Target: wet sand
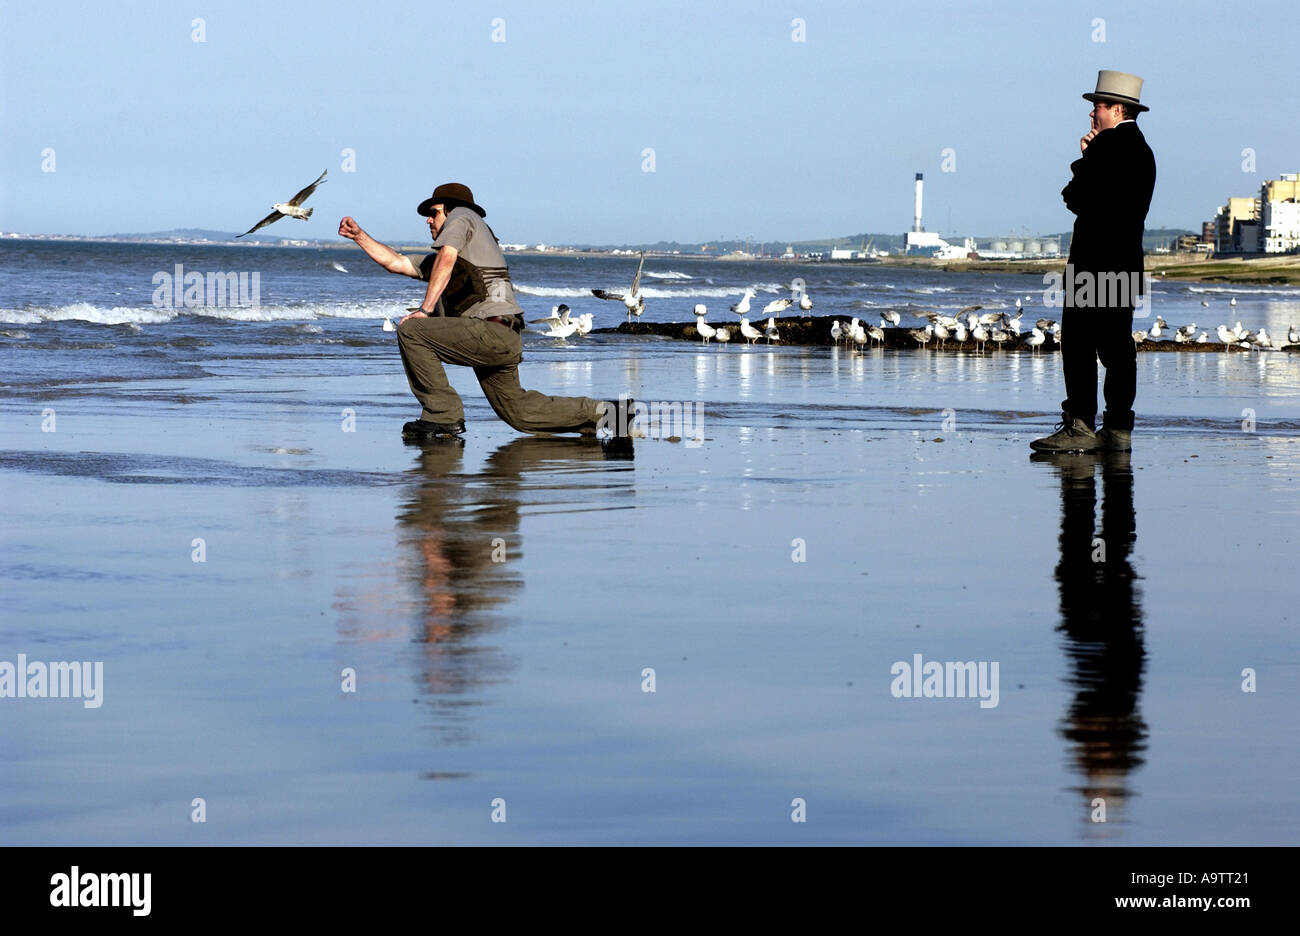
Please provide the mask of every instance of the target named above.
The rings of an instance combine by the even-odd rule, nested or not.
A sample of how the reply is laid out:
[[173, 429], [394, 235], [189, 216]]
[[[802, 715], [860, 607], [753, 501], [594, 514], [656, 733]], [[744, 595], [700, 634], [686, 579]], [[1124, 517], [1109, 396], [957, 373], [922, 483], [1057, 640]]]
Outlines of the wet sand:
[[[530, 344], [524, 383], [549, 393], [634, 396], [703, 405], [703, 445], [640, 438], [630, 459], [591, 440], [523, 438], [494, 420], [470, 374], [451, 369], [471, 426], [463, 446], [407, 447], [396, 433], [414, 411], [395, 359], [337, 377], [239, 362], [206, 362], [200, 394], [184, 379], [74, 385], [0, 402], [4, 658], [104, 661], [104, 705], [88, 710], [75, 700], [0, 699], [0, 838], [9, 843], [1284, 843], [1298, 839], [1295, 578], [1300, 490], [1300, 361], [1292, 355], [1140, 356], [1138, 422], [1132, 458], [1030, 460], [1027, 440], [1051, 430], [1062, 393], [1058, 357], [834, 352], [828, 349], [702, 348], [609, 334], [597, 354]], [[892, 665], [922, 659], [999, 663], [998, 705], [967, 698], [894, 698]], [[57, 432], [41, 432], [41, 407], [58, 409]], [[1242, 692], [1244, 668], [1257, 671], [1257, 692]], [[196, 796], [205, 799], [206, 823], [191, 822]], [[796, 797], [805, 801], [807, 822], [791, 822]], [[501, 797], [507, 822], [491, 821]]]

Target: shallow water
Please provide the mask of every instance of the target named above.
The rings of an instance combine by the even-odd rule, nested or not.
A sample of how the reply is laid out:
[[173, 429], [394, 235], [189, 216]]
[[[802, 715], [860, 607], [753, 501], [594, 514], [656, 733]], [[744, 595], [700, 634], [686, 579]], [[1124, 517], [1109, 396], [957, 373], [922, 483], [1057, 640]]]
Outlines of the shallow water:
[[[301, 344], [272, 345], [289, 323], [215, 323], [152, 334], [153, 341], [198, 339], [137, 373], [87, 366], [93, 353], [70, 350], [62, 377], [47, 358], [120, 326], [46, 322], [23, 326], [45, 350], [6, 351], [0, 427], [0, 659], [103, 661], [103, 706], [89, 710], [76, 700], [0, 699], [0, 838], [9, 843], [457, 842], [1291, 843], [1297, 840], [1295, 569], [1300, 466], [1300, 358], [1289, 354], [1139, 355], [1138, 427], [1132, 459], [1030, 461], [1026, 441], [1051, 428], [1062, 391], [1057, 357], [701, 347], [605, 335], [565, 349], [529, 337], [524, 384], [546, 392], [700, 403], [703, 444], [640, 439], [630, 460], [592, 440], [522, 438], [495, 420], [468, 372], [450, 371], [468, 406], [465, 446], [408, 447], [396, 435], [414, 410], [390, 338], [368, 323], [363, 345], [320, 344], [360, 336], [361, 323], [323, 319]], [[922, 659], [998, 663], [997, 706], [971, 698], [894, 698], [892, 665]], [[194, 797], [205, 799], [206, 823], [191, 822]], [[1258, 692], [1242, 692], [1243, 669], [1256, 671]], [[265, 329], [228, 343], [220, 329]], [[137, 338], [112, 335], [119, 361]], [[356, 670], [356, 692], [341, 692], [344, 668]], [[791, 822], [794, 799], [804, 799], [807, 823]], [[505, 800], [507, 822], [492, 822], [494, 798]], [[43, 409], [55, 410], [56, 431], [42, 432]]]

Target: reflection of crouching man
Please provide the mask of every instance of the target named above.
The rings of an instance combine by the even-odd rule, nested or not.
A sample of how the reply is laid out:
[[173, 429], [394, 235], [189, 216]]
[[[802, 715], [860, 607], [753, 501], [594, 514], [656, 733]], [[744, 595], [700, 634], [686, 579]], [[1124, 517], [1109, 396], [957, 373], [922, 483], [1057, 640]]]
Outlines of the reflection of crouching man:
[[[1134, 305], [1146, 312], [1150, 298], [1144, 292], [1142, 235], [1156, 177], [1155, 159], [1135, 121], [1138, 114], [1149, 109], [1139, 102], [1142, 78], [1118, 72], [1100, 71], [1095, 92], [1082, 96], [1093, 103], [1090, 132], [1080, 140], [1082, 156], [1070, 165], [1074, 176], [1062, 192], [1067, 208], [1076, 215], [1070, 249], [1061, 326], [1061, 352], [1066, 391], [1060, 428], [1053, 434], [1030, 443], [1039, 451], [1130, 450], [1134, 415], [1132, 408], [1136, 392], [1136, 349], [1131, 335]], [[1097, 404], [1097, 359], [1106, 367], [1104, 428], [1094, 433]]]
[[443, 363], [473, 367], [487, 400], [499, 418], [517, 430], [534, 433], [594, 432], [602, 415], [609, 413], [608, 424], [627, 425], [628, 418], [614, 419], [616, 405], [584, 397], [554, 397], [521, 388], [516, 367], [522, 359], [522, 309], [517, 305], [503, 254], [469, 188], [456, 182], [439, 186], [416, 210], [427, 219], [436, 252], [417, 262], [370, 238], [350, 216], [341, 220], [338, 234], [353, 241], [386, 270], [429, 282], [420, 308], [400, 320], [397, 330], [399, 349], [411, 389], [422, 406], [420, 419], [404, 424], [402, 437], [416, 441], [464, 432], [463, 402], [447, 380]]

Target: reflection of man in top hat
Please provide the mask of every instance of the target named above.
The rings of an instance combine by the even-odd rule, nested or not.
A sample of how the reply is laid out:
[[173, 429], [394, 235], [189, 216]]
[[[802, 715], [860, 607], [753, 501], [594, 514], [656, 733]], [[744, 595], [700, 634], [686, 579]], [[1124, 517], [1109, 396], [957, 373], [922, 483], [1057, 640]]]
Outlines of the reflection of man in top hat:
[[[1030, 442], [1039, 451], [1130, 451], [1136, 383], [1136, 349], [1131, 336], [1135, 300], [1144, 293], [1142, 236], [1156, 176], [1154, 157], [1135, 121], [1138, 114], [1149, 109], [1138, 102], [1143, 79], [1123, 72], [1100, 71], [1096, 91], [1082, 96], [1093, 103], [1091, 131], [1080, 140], [1081, 158], [1072, 163], [1073, 178], [1061, 193], [1068, 209], [1076, 215], [1067, 267], [1062, 318], [1062, 364], [1066, 386], [1061, 425], [1053, 435]], [[1097, 404], [1097, 357], [1106, 368], [1104, 427], [1094, 433]]]
[[496, 414], [514, 428], [529, 433], [590, 432], [606, 427], [624, 436], [634, 407], [629, 400], [620, 414], [618, 405], [583, 397], [554, 397], [521, 388], [516, 367], [522, 359], [522, 310], [516, 302], [503, 253], [470, 189], [459, 183], [442, 184], [416, 210], [426, 218], [437, 251], [418, 262], [369, 237], [350, 216], [341, 220], [338, 235], [353, 240], [374, 260], [390, 272], [425, 280], [428, 284], [421, 306], [397, 324], [398, 345], [412, 392], [422, 405], [421, 418], [404, 425], [403, 438], [417, 441], [464, 432], [463, 403], [446, 379], [443, 362], [473, 367], [485, 395]]
[[[1130, 453], [1035, 453], [1030, 459], [1051, 463], [1061, 478], [1060, 560], [1056, 568], [1064, 648], [1075, 695], [1060, 726], [1081, 776], [1086, 817], [1094, 820], [1100, 797], [1114, 822], [1131, 793], [1129, 775], [1144, 764], [1148, 730], [1140, 705], [1146, 658], [1141, 595], [1132, 561], [1137, 532]], [[1103, 478], [1099, 533], [1095, 469], [1099, 464]], [[1101, 828], [1091, 822], [1086, 826], [1096, 832]]]

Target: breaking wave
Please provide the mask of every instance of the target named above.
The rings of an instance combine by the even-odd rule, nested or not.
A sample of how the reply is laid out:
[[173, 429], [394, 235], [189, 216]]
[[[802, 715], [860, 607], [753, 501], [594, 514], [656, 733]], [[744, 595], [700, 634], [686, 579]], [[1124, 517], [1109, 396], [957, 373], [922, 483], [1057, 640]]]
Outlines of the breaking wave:
[[[1272, 297], [1283, 296], [1300, 296], [1300, 288], [1277, 286], [1225, 285], [1211, 285], [1199, 286], [1189, 285], [1185, 287], [1188, 292], [1195, 294], [1251, 295]], [[1159, 284], [1171, 289], [1179, 285], [1169, 280], [1162, 281], [1157, 280]]]
[[43, 323], [72, 321], [104, 325], [154, 325], [167, 323], [179, 317], [188, 317], [247, 322], [313, 321], [330, 318], [357, 319], [380, 319], [404, 314], [405, 308], [401, 302], [368, 302], [308, 303], [288, 305], [267, 305], [243, 307], [199, 307], [179, 309], [148, 307], [102, 307], [87, 303], [76, 303], [55, 307], [36, 307], [24, 309], [0, 309], [0, 325], [38, 325]]

